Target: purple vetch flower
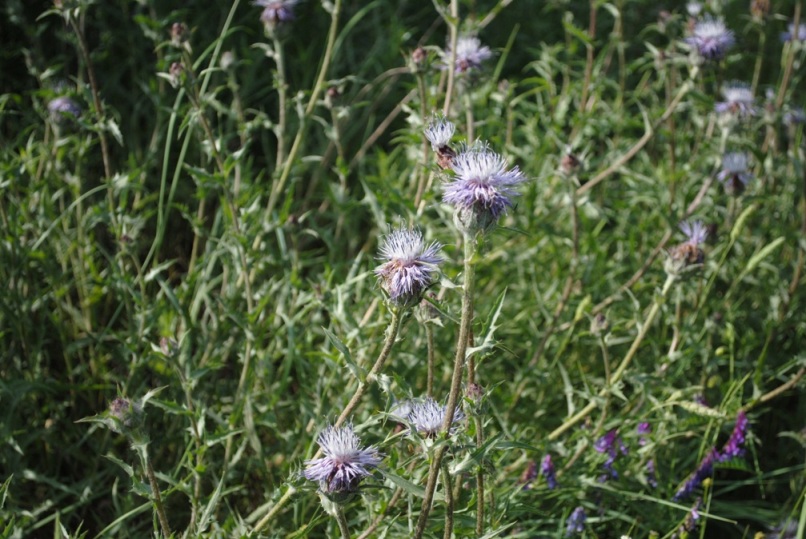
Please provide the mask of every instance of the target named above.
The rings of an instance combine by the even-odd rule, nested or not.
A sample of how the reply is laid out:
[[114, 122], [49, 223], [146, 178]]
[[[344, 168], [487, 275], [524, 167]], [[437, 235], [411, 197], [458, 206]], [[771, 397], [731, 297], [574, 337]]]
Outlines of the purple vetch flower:
[[723, 87], [721, 91], [725, 101], [716, 103], [715, 110], [718, 114], [729, 114], [741, 117], [756, 115], [756, 109], [754, 105], [754, 97], [751, 88], [746, 84], [738, 82], [734, 82]]
[[264, 8], [261, 14], [260, 19], [264, 24], [267, 29], [271, 29], [282, 23], [289, 22], [295, 19], [294, 8], [300, 0], [255, 0], [252, 4]]
[[465, 230], [486, 230], [496, 223], [499, 219], [513, 204], [511, 199], [518, 195], [514, 187], [527, 180], [517, 166], [507, 171], [507, 164], [503, 157], [484, 146], [470, 148], [462, 152], [453, 159], [452, 166], [455, 176], [443, 189], [443, 201], [455, 207], [457, 224]]
[[722, 168], [717, 175], [717, 179], [722, 182], [726, 190], [729, 194], [736, 195], [741, 194], [744, 190], [746, 185], [753, 177], [748, 168], [748, 158], [747, 154], [740, 152], [732, 152], [724, 155], [722, 162]]
[[639, 436], [639, 445], [643, 446], [647, 444], [647, 440], [646, 436], [650, 434], [652, 430], [650, 422], [642, 422], [638, 424], [636, 429]]
[[748, 420], [745, 412], [741, 409], [737, 416], [734, 428], [729, 439], [723, 447], [717, 459], [718, 462], [724, 462], [736, 457], [740, 457], [744, 452], [742, 447], [745, 443], [748, 424]]
[[407, 229], [402, 227], [392, 231], [384, 237], [380, 250], [380, 258], [386, 261], [374, 270], [380, 280], [381, 286], [388, 294], [391, 302], [400, 307], [409, 307], [418, 303], [426, 289], [433, 284], [440, 263], [444, 260], [440, 253], [441, 244], [434, 242], [427, 245], [419, 229]]
[[80, 116], [82, 112], [81, 107], [73, 100], [68, 97], [62, 96], [53, 99], [48, 103], [47, 108], [52, 118], [57, 124], [66, 123]]
[[806, 24], [800, 23], [798, 26], [797, 31], [793, 22], [788, 25], [788, 31], [781, 33], [781, 40], [785, 42], [792, 41], [806, 41]]
[[806, 123], [806, 113], [803, 108], [795, 107], [785, 112], [783, 116], [783, 121], [786, 126], [793, 127], [801, 124]]
[[[599, 438], [594, 444], [594, 449], [600, 453], [606, 453], [608, 456], [604, 464], [604, 468], [608, 473], [611, 478], [617, 478], [618, 474], [614, 468], [613, 465], [618, 455], [619, 451], [624, 455], [628, 455], [628, 450], [622, 439], [618, 435], [617, 430], [614, 429]], [[608, 477], [603, 475], [600, 482], [604, 482]]]
[[654, 459], [649, 459], [646, 464], [646, 476], [648, 485], [653, 488], [657, 488], [658, 483], [657, 483], [655, 466]]
[[519, 484], [523, 485], [523, 490], [530, 490], [532, 481], [537, 477], [538, 473], [538, 468], [536, 462], [532, 460], [529, 463], [522, 473], [519, 479]]
[[719, 459], [719, 453], [713, 447], [701, 461], [697, 468], [689, 477], [683, 486], [680, 487], [672, 499], [677, 502], [689, 497], [693, 492], [697, 488], [701, 485], [703, 481], [711, 475], [714, 463]]
[[720, 60], [725, 57], [726, 53], [735, 43], [735, 38], [733, 32], [728, 29], [722, 20], [710, 18], [707, 18], [696, 23], [693, 29], [691, 36], [685, 38], [685, 42], [694, 48], [703, 59], [710, 60]]
[[321, 458], [305, 461], [306, 468], [303, 472], [304, 477], [309, 480], [319, 482], [321, 491], [325, 493], [345, 493], [355, 491], [360, 481], [371, 473], [370, 471], [378, 466], [383, 459], [376, 448], [372, 446], [362, 450], [359, 437], [354, 433], [352, 424], [347, 424], [341, 427], [330, 426], [318, 435], [317, 442], [325, 456]]
[[435, 117], [424, 131], [425, 137], [431, 144], [432, 149], [437, 153], [438, 159], [438, 164], [444, 169], [451, 168], [452, 159], [456, 156], [456, 152], [451, 148], [450, 143], [455, 131], [455, 125], [447, 119], [439, 117]]
[[583, 533], [585, 528], [586, 514], [584, 508], [581, 506], [576, 507], [567, 520], [566, 537], [575, 534]]
[[[492, 57], [492, 53], [489, 47], [482, 45], [480, 40], [476, 37], [472, 36], [464, 36], [458, 38], [456, 47], [455, 70], [456, 73], [464, 73], [477, 68], [481, 67], [482, 62]], [[443, 53], [443, 69], [447, 68], [450, 62], [452, 55], [452, 50], [448, 46]]]
[[550, 454], [546, 454], [542, 460], [540, 466], [540, 473], [546, 480], [548, 488], [552, 490], [558, 487], [558, 482], [557, 482], [555, 469]]
[[[409, 413], [407, 419], [418, 433], [429, 438], [434, 437], [441, 431], [448, 407], [439, 404], [432, 397], [426, 397], [425, 400], [413, 402]], [[450, 431], [451, 435], [456, 429], [455, 424], [460, 421], [465, 417], [462, 411], [457, 407], [454, 414]]]
[[702, 503], [702, 499], [698, 497], [688, 514], [687, 514], [686, 518], [675, 533], [671, 537], [671, 539], [678, 539], [682, 537], [688, 537], [696, 529], [698, 520], [700, 519], [699, 509]]

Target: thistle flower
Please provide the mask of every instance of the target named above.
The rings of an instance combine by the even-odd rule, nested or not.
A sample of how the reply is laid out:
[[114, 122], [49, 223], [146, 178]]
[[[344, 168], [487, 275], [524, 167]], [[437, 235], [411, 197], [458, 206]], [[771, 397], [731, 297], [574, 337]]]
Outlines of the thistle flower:
[[[456, 46], [455, 73], [464, 73], [477, 68], [481, 67], [482, 62], [492, 57], [492, 53], [489, 47], [482, 45], [480, 40], [476, 37], [470, 36], [464, 36], [458, 38]], [[447, 68], [452, 56], [452, 51], [449, 46], [443, 53], [443, 69]]]
[[[426, 397], [425, 400], [412, 403], [411, 410], [406, 418], [412, 425], [417, 432], [426, 437], [435, 437], [441, 430], [446, 415], [447, 407], [439, 404], [431, 397]], [[462, 411], [457, 408], [455, 411], [450, 432], [452, 433], [457, 429], [453, 425], [460, 421], [465, 417]]]
[[748, 169], [748, 157], [745, 153], [733, 152], [724, 155], [722, 162], [722, 169], [717, 175], [717, 179], [722, 182], [726, 190], [729, 194], [736, 195], [741, 194], [744, 190], [748, 182], [752, 179], [752, 175]]
[[255, 0], [253, 4], [264, 8], [261, 14], [260, 19], [268, 31], [280, 24], [294, 20], [295, 16], [293, 9], [300, 0]]
[[781, 40], [785, 42], [794, 41], [806, 41], [806, 24], [800, 23], [796, 30], [794, 23], [790, 23], [788, 26], [788, 31], [781, 33]]
[[686, 3], [686, 10], [690, 17], [697, 17], [702, 10], [702, 3], [695, 1], [691, 1]]
[[736, 457], [740, 457], [744, 452], [742, 447], [745, 443], [748, 424], [746, 413], [742, 410], [738, 415], [733, 430], [729, 439], [723, 447], [717, 459], [718, 462], [724, 462]]
[[567, 520], [566, 536], [570, 536], [576, 533], [576, 534], [583, 533], [585, 528], [586, 514], [584, 508], [581, 506], [576, 507]]
[[417, 229], [398, 228], [384, 237], [380, 250], [381, 259], [386, 261], [374, 270], [380, 281], [381, 287], [388, 293], [390, 301], [398, 307], [410, 307], [418, 303], [426, 289], [432, 285], [440, 263], [444, 260], [440, 254], [441, 244], [434, 242], [428, 245], [424, 241], [422, 233]]
[[687, 241], [669, 249], [666, 267], [666, 271], [671, 274], [676, 274], [687, 267], [704, 263], [704, 252], [699, 246], [707, 240], [708, 233], [706, 228], [701, 221], [690, 222], [685, 221], [680, 224], [680, 230], [687, 236]]
[[73, 100], [68, 97], [63, 96], [55, 98], [48, 103], [47, 107], [53, 121], [58, 124], [69, 123], [72, 119], [80, 117], [82, 111], [81, 107]]
[[554, 466], [550, 454], [546, 454], [542, 460], [540, 466], [540, 473], [546, 480], [548, 488], [552, 490], [558, 487], [558, 482], [556, 478], [556, 474]]
[[482, 146], [468, 149], [455, 157], [452, 164], [456, 177], [444, 186], [443, 201], [455, 207], [456, 211], [455, 218], [458, 226], [466, 231], [488, 230], [513, 205], [511, 198], [519, 195], [513, 187], [527, 180], [518, 167], [507, 171], [505, 158], [483, 146]]
[[730, 114], [742, 117], [756, 115], [756, 110], [754, 104], [754, 97], [752, 91], [748, 85], [738, 82], [734, 82], [722, 88], [721, 92], [726, 101], [716, 103], [715, 107], [715, 111], [720, 114]]
[[701, 57], [706, 60], [720, 60], [725, 57], [726, 53], [735, 43], [735, 38], [733, 32], [727, 29], [723, 21], [718, 19], [707, 18], [696, 23], [693, 29], [691, 36], [685, 38], [685, 42], [694, 48]]
[[108, 420], [105, 422], [111, 430], [119, 434], [130, 435], [142, 427], [143, 423], [143, 407], [139, 402], [130, 400], [122, 397], [117, 397], [110, 403], [107, 415]]
[[306, 479], [319, 482], [321, 491], [327, 494], [336, 493], [346, 493], [355, 491], [360, 481], [365, 477], [370, 475], [370, 470], [376, 468], [382, 460], [382, 456], [378, 452], [376, 448], [372, 446], [362, 449], [359, 437], [355, 434], [351, 423], [340, 427], [329, 426], [318, 435], [317, 442], [325, 456], [321, 458], [305, 461], [306, 468], [302, 474]]
[[713, 447], [701, 461], [696, 470], [692, 473], [684, 484], [676, 493], [673, 498], [674, 501], [678, 502], [689, 497], [693, 492], [697, 488], [701, 485], [704, 480], [710, 476], [713, 470], [713, 466], [719, 457], [719, 453]]
[[443, 169], [447, 169], [451, 167], [452, 160], [456, 156], [456, 152], [450, 147], [450, 143], [455, 131], [455, 125], [447, 119], [440, 117], [434, 117], [429, 123], [428, 127], [424, 131], [425, 137], [431, 144], [432, 150], [436, 152], [438, 157], [438, 163]]

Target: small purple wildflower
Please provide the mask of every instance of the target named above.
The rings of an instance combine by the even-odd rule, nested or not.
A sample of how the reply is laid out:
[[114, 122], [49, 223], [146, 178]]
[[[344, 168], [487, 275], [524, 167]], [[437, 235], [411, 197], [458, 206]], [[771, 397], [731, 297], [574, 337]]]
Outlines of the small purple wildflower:
[[751, 88], [746, 84], [738, 82], [734, 82], [722, 88], [721, 92], [725, 101], [716, 103], [715, 110], [718, 114], [729, 114], [741, 117], [751, 116], [756, 114], [756, 110], [754, 104], [754, 97]]
[[650, 422], [642, 422], [638, 424], [636, 431], [639, 435], [639, 445], [643, 446], [648, 443], [646, 436], [650, 434], [652, 430]]
[[748, 420], [745, 412], [741, 410], [738, 415], [733, 430], [729, 439], [723, 447], [717, 459], [718, 462], [724, 462], [740, 456], [744, 453], [743, 446], [746, 439], [746, 433], [748, 425]]
[[467, 229], [477, 229], [486, 230], [496, 223], [501, 216], [513, 205], [511, 199], [519, 194], [513, 188], [527, 179], [517, 167], [507, 171], [507, 164], [503, 157], [484, 146], [470, 148], [453, 158], [452, 167], [456, 175], [443, 189], [443, 201], [455, 207], [457, 211], [458, 222]]
[[790, 23], [788, 26], [788, 31], [781, 33], [781, 40], [785, 42], [794, 41], [806, 41], [806, 24], [800, 23], [796, 31], [794, 23]]
[[791, 109], [784, 113], [783, 118], [784, 124], [790, 127], [806, 123], [806, 113], [803, 108], [796, 107]]
[[567, 520], [566, 536], [583, 533], [585, 528], [586, 514], [584, 508], [581, 506], [576, 507]]
[[699, 509], [702, 503], [702, 499], [698, 497], [683, 523], [672, 536], [672, 539], [676, 539], [689, 536], [697, 527], [697, 522], [700, 518]]
[[[482, 45], [480, 40], [477, 37], [469, 36], [458, 37], [456, 48], [455, 73], [464, 73], [482, 66], [482, 62], [492, 57], [492, 53], [489, 47]], [[443, 69], [448, 66], [452, 56], [452, 51], [448, 46], [443, 54]]]
[[387, 292], [392, 303], [400, 307], [408, 307], [418, 303], [426, 289], [433, 284], [435, 274], [438, 272], [438, 265], [444, 260], [440, 253], [441, 244], [434, 242], [427, 246], [419, 229], [397, 228], [384, 237], [380, 250], [381, 259], [386, 261], [374, 270], [380, 280], [382, 288]]
[[143, 407], [140, 402], [134, 401], [121, 397], [117, 397], [109, 405], [107, 426], [114, 432], [128, 436], [141, 427], [144, 421]]
[[[447, 407], [439, 404], [431, 396], [422, 401], [414, 402], [411, 405], [411, 409], [407, 417], [408, 422], [411, 423], [417, 432], [426, 437], [435, 437], [441, 430], [446, 415]], [[457, 408], [455, 411], [450, 432], [453, 433], [456, 429], [455, 424], [465, 418], [463, 411]]]
[[540, 473], [546, 480], [548, 488], [552, 490], [558, 487], [558, 482], [557, 482], [555, 469], [550, 454], [546, 454], [542, 460], [540, 466]]
[[724, 58], [728, 51], [735, 43], [735, 38], [733, 32], [726, 27], [723, 21], [718, 19], [707, 18], [696, 23], [693, 29], [691, 36], [685, 38], [685, 42], [696, 49], [697, 53], [705, 60], [720, 60]]
[[737, 152], [732, 152], [724, 155], [722, 162], [722, 169], [717, 175], [717, 179], [722, 182], [726, 190], [730, 194], [737, 195], [742, 193], [749, 182], [753, 177], [748, 168], [748, 157], [745, 153]]
[[[598, 439], [594, 444], [594, 449], [600, 453], [606, 453], [608, 456], [603, 466], [611, 478], [617, 478], [618, 474], [614, 468], [613, 465], [618, 455], [619, 451], [624, 455], [628, 455], [628, 450], [622, 439], [617, 434], [617, 430], [613, 429]], [[600, 479], [602, 483], [608, 478], [604, 476]]]
[[649, 459], [646, 464], [646, 476], [648, 485], [652, 488], [657, 488], [658, 483], [657, 483], [655, 466], [654, 459]]
[[799, 525], [798, 520], [789, 518], [781, 522], [776, 526], [771, 528], [769, 534], [765, 534], [764, 537], [768, 537], [771, 539], [796, 539]]
[[532, 487], [532, 481], [536, 478], [538, 474], [538, 470], [537, 463], [532, 459], [522, 473], [519, 479], [519, 483], [523, 485], [522, 490], [530, 490]]
[[68, 97], [62, 96], [50, 101], [47, 106], [49, 112], [51, 116], [56, 123], [65, 123], [80, 116], [82, 111], [81, 107], [73, 100]]
[[289, 22], [295, 19], [294, 8], [300, 0], [255, 0], [253, 4], [263, 8], [260, 19], [264, 24], [267, 29], [272, 29], [282, 23]]
[[321, 458], [305, 461], [306, 468], [303, 473], [306, 479], [319, 482], [322, 493], [343, 493], [355, 491], [360, 481], [365, 477], [370, 475], [370, 470], [375, 468], [382, 462], [382, 457], [373, 445], [362, 450], [359, 437], [355, 434], [351, 423], [340, 427], [329, 426], [318, 436], [317, 442], [325, 456]]
[[703, 481], [711, 475], [714, 463], [718, 460], [719, 454], [713, 447], [706, 455], [700, 463], [697, 468], [689, 477], [686, 482], [676, 493], [673, 498], [674, 501], [680, 501], [689, 497], [693, 492], [697, 488], [701, 485]]

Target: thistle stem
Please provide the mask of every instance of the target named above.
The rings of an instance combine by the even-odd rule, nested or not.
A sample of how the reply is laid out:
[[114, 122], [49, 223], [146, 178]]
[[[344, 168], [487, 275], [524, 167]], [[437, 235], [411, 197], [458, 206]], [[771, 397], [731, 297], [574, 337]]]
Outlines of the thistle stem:
[[342, 506], [337, 504], [335, 511], [335, 516], [343, 539], [350, 539], [350, 534], [348, 525], [346, 517], [344, 510]]
[[147, 452], [147, 447], [144, 443], [140, 448], [139, 452], [148, 478], [153, 497], [153, 501], [164, 537], [167, 539], [171, 537], [171, 532], [167, 517], [165, 513], [161, 498], [159, 486], [157, 482], [155, 473]]
[[253, 530], [256, 533], [263, 529], [280, 511], [283, 507], [297, 491], [295, 487], [291, 486], [289, 488], [272, 508], [258, 523]]
[[[464, 281], [462, 303], [462, 315], [454, 365], [451, 388], [445, 412], [445, 416], [442, 428], [442, 435], [447, 437], [453, 420], [460, 393], [462, 369], [466, 359], [466, 354], [472, 322], [475, 272], [474, 261], [477, 247], [476, 236], [466, 232], [464, 239]], [[420, 539], [424, 533], [432, 502], [441, 463], [449, 444], [443, 444], [436, 451], [430, 467], [423, 501], [415, 532], [414, 539]]]
[[445, 522], [444, 539], [451, 539], [453, 532], [453, 523], [454, 503], [453, 496], [450, 473], [447, 464], [443, 462], [442, 467], [443, 488], [446, 501]]

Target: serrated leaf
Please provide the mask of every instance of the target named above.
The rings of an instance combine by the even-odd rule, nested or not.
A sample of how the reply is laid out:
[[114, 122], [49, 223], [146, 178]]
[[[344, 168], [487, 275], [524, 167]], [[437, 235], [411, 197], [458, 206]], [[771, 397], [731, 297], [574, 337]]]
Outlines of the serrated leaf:
[[322, 327], [324, 333], [344, 358], [348, 368], [353, 375], [359, 380], [363, 380], [365, 375], [363, 371], [354, 360], [347, 346], [334, 334], [326, 328]]
[[205, 532], [213, 518], [215, 510], [218, 508], [218, 504], [222, 491], [224, 483], [224, 478], [222, 477], [218, 484], [202, 514], [201, 518], [200, 518], [197, 532]]
[[[424, 499], [425, 494], [425, 489], [393, 473], [380, 469], [378, 470], [384, 477], [388, 479], [394, 484], [405, 491], [407, 493]], [[444, 497], [440, 492], [434, 492], [434, 499], [438, 501], [444, 501]]]
[[507, 289], [505, 288], [503, 292], [499, 295], [493, 308], [491, 314], [482, 331], [484, 338], [479, 346], [469, 347], [466, 352], [466, 358], [477, 353], [485, 352], [492, 349], [495, 344], [494, 336], [495, 332], [500, 326], [497, 322], [502, 310], [506, 295]]
[[134, 474], [134, 470], [132, 466], [124, 462], [111, 454], [106, 454], [108, 455], [104, 455], [105, 458], [115, 463], [126, 472], [129, 477], [133, 477]]

